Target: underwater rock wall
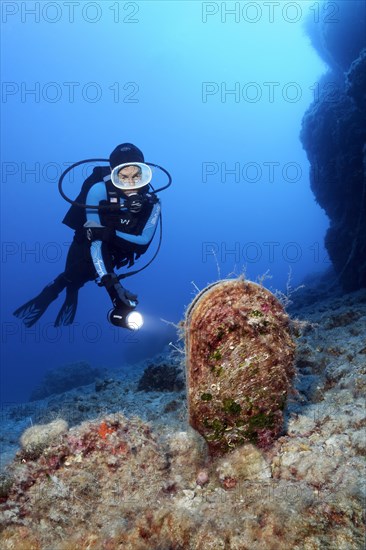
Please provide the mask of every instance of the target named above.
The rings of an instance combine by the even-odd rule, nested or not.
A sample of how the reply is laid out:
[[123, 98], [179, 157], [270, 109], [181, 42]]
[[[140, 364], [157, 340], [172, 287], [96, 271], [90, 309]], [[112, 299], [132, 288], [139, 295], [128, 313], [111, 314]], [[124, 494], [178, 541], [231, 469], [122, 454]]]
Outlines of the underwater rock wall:
[[310, 163], [310, 183], [317, 202], [325, 211], [330, 220], [330, 225], [325, 238], [325, 245], [339, 280], [344, 290], [351, 291], [366, 287], [366, 92], [366, 3], [361, 1], [347, 0], [347, 2], [332, 2], [334, 10], [332, 17], [323, 17], [318, 23], [314, 22], [314, 13], [305, 26], [311, 40], [312, 44], [320, 56], [329, 66], [329, 70], [319, 81], [314, 90], [314, 100], [303, 118], [300, 137]]
[[294, 370], [293, 365], [295, 346], [290, 336], [288, 316], [275, 296], [262, 286], [242, 279], [232, 279], [218, 282], [203, 290], [195, 299], [187, 311], [185, 326], [186, 331], [187, 379], [189, 422], [207, 441], [211, 454], [221, 455], [246, 442], [254, 443], [261, 448], [267, 448], [281, 432], [283, 421], [283, 411]]

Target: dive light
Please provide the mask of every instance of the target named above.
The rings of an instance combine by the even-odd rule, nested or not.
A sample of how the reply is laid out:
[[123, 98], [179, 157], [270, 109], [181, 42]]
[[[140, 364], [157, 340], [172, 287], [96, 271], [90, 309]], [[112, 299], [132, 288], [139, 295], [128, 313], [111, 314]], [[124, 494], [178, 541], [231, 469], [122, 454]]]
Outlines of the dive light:
[[118, 327], [122, 328], [126, 328], [132, 330], [137, 330], [141, 328], [143, 324], [143, 318], [141, 314], [133, 309], [127, 307], [123, 307], [119, 306], [109, 311], [107, 317], [108, 321], [112, 324]]

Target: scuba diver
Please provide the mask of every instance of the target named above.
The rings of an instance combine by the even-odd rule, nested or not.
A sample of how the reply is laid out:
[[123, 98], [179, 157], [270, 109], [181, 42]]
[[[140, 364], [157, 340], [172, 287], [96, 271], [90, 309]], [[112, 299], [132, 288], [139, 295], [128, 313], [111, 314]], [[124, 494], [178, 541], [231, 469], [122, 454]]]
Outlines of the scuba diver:
[[[76, 200], [72, 202], [62, 191], [62, 180], [68, 171], [78, 165], [90, 161], [81, 161], [68, 168], [60, 178], [59, 189], [63, 197], [72, 205], [62, 221], [76, 231], [67, 256], [65, 270], [42, 290], [40, 294], [16, 310], [13, 314], [22, 320], [26, 327], [30, 327], [39, 320], [51, 303], [66, 289], [65, 300], [57, 316], [54, 327], [73, 324], [77, 307], [79, 289], [88, 281], [96, 280], [97, 284], [105, 288], [112, 300], [113, 308], [108, 315], [108, 321], [117, 326], [132, 329], [141, 328], [142, 316], [134, 310], [138, 303], [137, 296], [126, 289], [119, 283], [121, 279], [137, 272], [117, 276], [114, 270], [126, 265], [131, 268], [137, 258], [146, 252], [154, 236], [161, 213], [160, 201], [155, 194], [170, 185], [171, 178], [168, 172], [160, 166], [145, 162], [143, 153], [134, 144], [124, 143], [115, 148], [109, 158], [109, 166], [96, 166], [90, 176], [86, 179]], [[149, 193], [149, 185], [152, 178], [151, 166], [157, 166], [169, 176], [169, 185]]]

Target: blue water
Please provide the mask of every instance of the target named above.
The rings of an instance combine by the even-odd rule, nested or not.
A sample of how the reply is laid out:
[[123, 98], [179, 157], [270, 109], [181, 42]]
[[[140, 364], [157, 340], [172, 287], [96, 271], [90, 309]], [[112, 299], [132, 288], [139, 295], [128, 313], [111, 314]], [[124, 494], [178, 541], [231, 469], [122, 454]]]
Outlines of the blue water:
[[[302, 118], [317, 91], [316, 82], [327, 68], [311, 46], [303, 27], [305, 16], [324, 17], [313, 2], [282, 2], [273, 10], [261, 2], [228, 2], [164, 1], [114, 2], [76, 2], [73, 8], [66, 2], [2, 2], [2, 178], [1, 195], [2, 267], [1, 300], [2, 353], [1, 403], [25, 400], [47, 369], [83, 359], [95, 366], [119, 366], [151, 356], [177, 337], [174, 328], [160, 319], [178, 323], [197, 290], [220, 277], [244, 271], [253, 281], [268, 270], [272, 278], [265, 281], [268, 288], [285, 290], [290, 267], [294, 287], [308, 274], [324, 271], [330, 264], [322, 243], [329, 221], [315, 201], [309, 185], [309, 164], [299, 139]], [[163, 214], [163, 237], [161, 249], [153, 264], [123, 284], [138, 295], [146, 325], [136, 334], [109, 326], [106, 316], [111, 304], [106, 291], [92, 282], [81, 289], [75, 325], [58, 330], [52, 326], [64, 296], [52, 304], [37, 325], [27, 330], [11, 312], [41, 291], [45, 285], [62, 272], [73, 231], [60, 223], [68, 207], [57, 191], [58, 176], [72, 162], [91, 157], [107, 158], [117, 144], [130, 141], [144, 151], [146, 161], [160, 164], [171, 172], [174, 184], [161, 195]], [[65, 191], [73, 198], [77, 195], [85, 175], [80, 168], [65, 183]], [[147, 254], [134, 267], [142, 267], [150, 259], [160, 240], [157, 235]], [[158, 188], [167, 181], [156, 172], [152, 183]]]

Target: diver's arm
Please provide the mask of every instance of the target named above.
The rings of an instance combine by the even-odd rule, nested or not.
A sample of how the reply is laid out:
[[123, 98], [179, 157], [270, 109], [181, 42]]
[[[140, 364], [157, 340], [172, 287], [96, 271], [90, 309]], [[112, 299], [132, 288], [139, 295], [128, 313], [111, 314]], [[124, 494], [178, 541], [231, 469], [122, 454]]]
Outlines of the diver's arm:
[[[129, 307], [134, 307], [138, 304], [137, 296], [131, 293], [121, 285], [116, 274], [114, 273], [113, 266], [107, 247], [102, 240], [92, 240], [90, 250], [93, 263], [102, 285], [105, 287], [115, 307], [123, 304]], [[87, 196], [87, 204], [98, 205], [101, 201], [106, 199], [106, 193], [104, 184], [100, 183], [93, 186], [90, 190]], [[87, 221], [83, 226], [87, 229], [98, 229], [109, 230], [102, 226], [98, 211], [93, 209], [86, 209]], [[107, 269], [105, 263], [109, 264], [109, 272]]]
[[138, 303], [137, 296], [126, 289], [121, 285], [117, 276], [114, 272], [112, 267], [110, 272], [107, 272], [104, 263], [102, 253], [102, 241], [93, 241], [91, 245], [91, 254], [93, 262], [101, 281], [101, 285], [105, 287], [115, 308], [123, 304], [129, 307], [135, 307]]
[[140, 245], [145, 245], [149, 243], [152, 239], [155, 233], [161, 209], [160, 202], [156, 202], [153, 206], [153, 208], [141, 234], [140, 235], [136, 235], [125, 233], [120, 231], [116, 231], [116, 236], [128, 242]]
[[[104, 182], [103, 184], [101, 181], [100, 183], [94, 184], [90, 189], [87, 195], [86, 204], [98, 206], [100, 202], [107, 199], [107, 194]], [[102, 226], [98, 209], [86, 209], [86, 216], [87, 222], [93, 222], [97, 225]]]
[[102, 241], [97, 240], [92, 242], [90, 250], [93, 263], [97, 273], [101, 280], [103, 276], [108, 274], [103, 258], [102, 251]]
[[102, 241], [93, 241], [91, 244], [91, 256], [96, 270], [100, 279], [101, 285], [105, 287], [115, 308], [123, 304], [128, 307], [135, 307], [138, 303], [137, 296], [133, 294], [123, 287], [120, 282], [112, 267], [108, 273], [103, 259], [102, 248]]
[[[90, 251], [94, 266], [100, 278], [108, 274], [103, 258], [102, 251], [102, 240], [95, 240], [91, 242]], [[99, 205], [100, 201], [108, 199], [104, 183], [97, 183], [91, 187], [87, 195], [86, 204]], [[99, 215], [99, 211], [96, 209], [86, 209], [86, 215], [87, 221], [84, 225], [85, 228], [99, 227], [99, 228], [103, 227]]]

